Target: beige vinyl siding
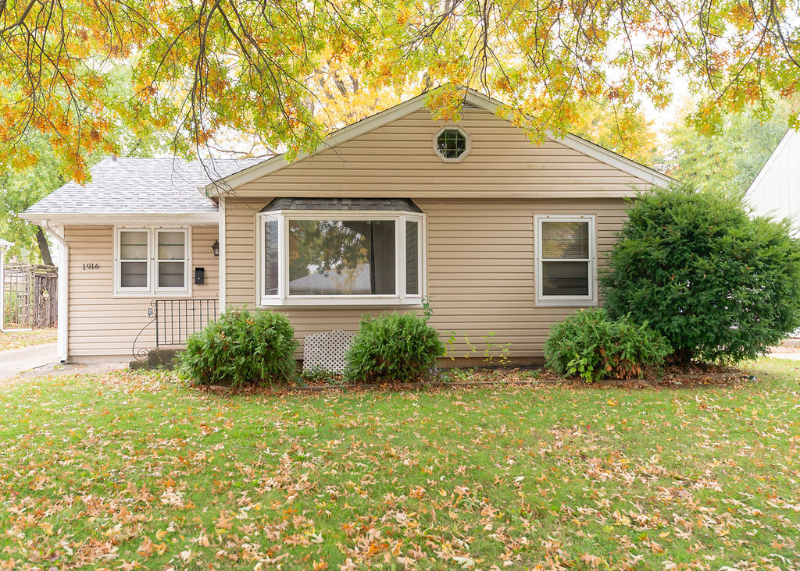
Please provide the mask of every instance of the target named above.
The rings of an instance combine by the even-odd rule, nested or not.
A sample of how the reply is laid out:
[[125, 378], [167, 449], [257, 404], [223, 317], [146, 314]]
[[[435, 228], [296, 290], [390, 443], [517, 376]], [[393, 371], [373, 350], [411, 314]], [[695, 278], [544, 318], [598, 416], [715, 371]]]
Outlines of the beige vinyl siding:
[[589, 198], [630, 194], [632, 185], [647, 186], [647, 182], [550, 139], [542, 145], [533, 145], [522, 130], [484, 110], [468, 109], [459, 125], [470, 137], [470, 153], [459, 163], [444, 163], [433, 151], [433, 138], [446, 122], [432, 121], [429, 111], [421, 110], [327, 150], [318, 153], [235, 189], [232, 194], [241, 198], [258, 198], [266, 196], [316, 197], [320, 196], [429, 198], [502, 197], [556, 198], [564, 193]]
[[[510, 356], [539, 359], [550, 326], [576, 310], [572, 307], [544, 307], [535, 305], [534, 215], [539, 214], [595, 214], [599, 267], [625, 217], [623, 196], [631, 194], [632, 185], [647, 186], [647, 182], [552, 140], [540, 146], [532, 145], [521, 130], [485, 111], [470, 109], [458, 125], [470, 136], [470, 154], [458, 163], [443, 163], [433, 151], [433, 137], [445, 123], [432, 121], [428, 111], [419, 111], [234, 189], [226, 198], [227, 304], [234, 306], [256, 307], [255, 246], [256, 213], [274, 197], [377, 197], [412, 198], [427, 215], [427, 292], [433, 311], [432, 323], [447, 340], [450, 330], [456, 333], [455, 355], [461, 357], [467, 350], [464, 333], [482, 354], [486, 344], [481, 338], [494, 331], [496, 344], [510, 343]], [[336, 329], [357, 330], [361, 315], [391, 311], [395, 308], [339, 307], [279, 308], [289, 315], [301, 341], [308, 334]]]
[[[510, 343], [510, 356], [524, 358], [540, 358], [550, 325], [575, 311], [574, 307], [537, 307], [535, 303], [534, 216], [538, 214], [568, 214], [595, 215], [599, 267], [603, 266], [606, 252], [625, 218], [625, 203], [622, 199], [560, 200], [512, 199], [416, 199], [416, 203], [427, 215], [427, 270], [428, 294], [433, 312], [432, 323], [447, 340], [450, 331], [456, 331], [455, 355], [461, 357], [468, 349], [464, 339], [465, 333], [482, 354], [485, 347], [484, 335], [495, 332], [495, 343]], [[256, 306], [254, 237], [255, 229], [255, 213], [266, 203], [228, 199], [226, 225], [229, 255], [227, 267], [229, 306]], [[301, 341], [308, 334], [337, 329], [356, 331], [360, 317], [366, 313], [378, 314], [395, 308], [353, 308], [279, 308], [289, 316]]]
[[[83, 357], [108, 356], [131, 358], [132, 346], [136, 336], [149, 321], [148, 310], [153, 299], [177, 299], [181, 296], [167, 294], [142, 297], [114, 296], [113, 276], [114, 260], [113, 254], [114, 228], [110, 226], [69, 226], [64, 229], [69, 246], [69, 343], [68, 352], [71, 359], [79, 360]], [[219, 258], [214, 257], [211, 247], [218, 234], [218, 227], [197, 226], [192, 228], [190, 282], [193, 278], [195, 267], [205, 268], [205, 285], [191, 285], [193, 298], [217, 298], [219, 289]], [[155, 344], [155, 330], [153, 324], [144, 331], [136, 344], [136, 348], [153, 348]], [[84, 270], [83, 265], [90, 263], [99, 264], [99, 269]]]

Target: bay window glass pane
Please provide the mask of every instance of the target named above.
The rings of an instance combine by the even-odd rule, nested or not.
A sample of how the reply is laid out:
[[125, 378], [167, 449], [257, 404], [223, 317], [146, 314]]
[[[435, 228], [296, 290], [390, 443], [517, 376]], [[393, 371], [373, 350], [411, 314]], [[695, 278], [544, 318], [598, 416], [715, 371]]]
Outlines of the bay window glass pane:
[[266, 256], [264, 268], [265, 268], [265, 295], [278, 295], [278, 220], [267, 220], [265, 223], [265, 250]]
[[185, 266], [185, 262], [159, 262], [158, 283], [158, 288], [185, 288], [185, 274], [184, 270]]
[[148, 231], [120, 231], [120, 259], [125, 260], [146, 260], [148, 257]]
[[185, 239], [187, 235], [183, 232], [157, 232], [158, 240], [158, 260], [184, 260], [186, 248]]
[[589, 259], [589, 222], [541, 221], [541, 254], [543, 259]]
[[289, 295], [395, 295], [396, 264], [395, 221], [354, 221], [324, 220], [290, 220], [289, 225], [288, 263], [289, 267]]
[[148, 287], [147, 262], [145, 261], [140, 262], [136, 261], [120, 261], [120, 287], [125, 288], [143, 288]]
[[419, 242], [418, 231], [419, 223], [415, 221], [406, 221], [406, 294], [411, 295], [419, 295], [419, 277], [418, 273], [419, 251]]
[[546, 296], [589, 296], [589, 262], [542, 262], [542, 294]]

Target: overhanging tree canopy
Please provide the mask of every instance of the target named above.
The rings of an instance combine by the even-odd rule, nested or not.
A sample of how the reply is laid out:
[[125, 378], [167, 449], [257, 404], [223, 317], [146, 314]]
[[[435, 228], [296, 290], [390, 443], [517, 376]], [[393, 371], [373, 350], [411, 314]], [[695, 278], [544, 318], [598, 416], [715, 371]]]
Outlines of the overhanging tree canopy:
[[[535, 138], [548, 129], [561, 133], [574, 121], [581, 101], [600, 98], [625, 111], [642, 95], [662, 107], [672, 98], [671, 73], [686, 76], [693, 91], [702, 94], [693, 116], [696, 124], [713, 130], [722, 114], [758, 100], [769, 109], [771, 92], [782, 96], [795, 92], [800, 63], [800, 30], [795, 26], [800, 0], [710, 3], [705, 0], [447, 0], [426, 3], [416, 0], [329, 1], [155, 0], [0, 0], [0, 160], [14, 165], [31, 161], [31, 151], [15, 144], [31, 128], [47, 134], [72, 174], [80, 178], [84, 171], [81, 157], [95, 148], [113, 150], [112, 126], [125, 123], [135, 134], [155, 130], [172, 130], [175, 150], [189, 155], [199, 146], [214, 146], [231, 133], [248, 134], [267, 149], [287, 145], [291, 152], [315, 146], [324, 130], [341, 119], [320, 114], [320, 107], [331, 90], [349, 98], [355, 90], [367, 108], [381, 93], [410, 94], [443, 85], [430, 96], [430, 106], [440, 116], [458, 116], [460, 92], [455, 86], [472, 86], [509, 104], [502, 113], [529, 129]], [[119, 97], [106, 78], [113, 64], [132, 66], [133, 97]]]

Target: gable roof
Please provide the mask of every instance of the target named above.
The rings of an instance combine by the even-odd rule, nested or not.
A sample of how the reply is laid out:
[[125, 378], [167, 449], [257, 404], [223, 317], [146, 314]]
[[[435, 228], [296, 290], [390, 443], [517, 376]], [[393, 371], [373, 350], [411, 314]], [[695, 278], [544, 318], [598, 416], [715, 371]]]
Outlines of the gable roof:
[[751, 192], [760, 185], [762, 181], [782, 154], [785, 147], [789, 144], [792, 139], [798, 135], [798, 132], [790, 128], [786, 132], [753, 181], [746, 191], [745, 196], [751, 195]]
[[[424, 108], [426, 92], [402, 103], [338, 130], [327, 137], [320, 143], [313, 153], [302, 153], [298, 155], [297, 161], [334, 147]], [[670, 177], [609, 150], [571, 134], [561, 138], [548, 133], [549, 139], [617, 168], [622, 171], [642, 179], [656, 186], [666, 186], [672, 181]], [[208, 196], [215, 197], [293, 164], [287, 161], [285, 154], [279, 154], [231, 175], [212, 182], [204, 187]], [[495, 113], [503, 104], [496, 100], [467, 88], [464, 104]]]
[[139, 214], [217, 214], [219, 208], [198, 190], [217, 178], [221, 178], [253, 165], [263, 159], [233, 160], [214, 159], [188, 162], [173, 158], [115, 158], [107, 157], [91, 168], [91, 181], [84, 186], [72, 181], [64, 185], [26, 210], [20, 217], [35, 220], [56, 218], [60, 215]]

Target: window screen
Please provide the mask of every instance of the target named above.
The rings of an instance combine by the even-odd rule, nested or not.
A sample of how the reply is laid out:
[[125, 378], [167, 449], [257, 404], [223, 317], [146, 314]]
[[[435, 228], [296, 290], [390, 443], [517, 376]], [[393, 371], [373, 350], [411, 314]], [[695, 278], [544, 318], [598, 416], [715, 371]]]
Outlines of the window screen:
[[182, 231], [157, 231], [157, 238], [158, 288], [173, 289], [181, 289], [186, 287], [186, 233]]
[[149, 231], [129, 231], [120, 231], [120, 288], [149, 288], [148, 272]]
[[541, 221], [540, 241], [542, 284], [541, 296], [590, 296], [590, 266], [589, 221]]

